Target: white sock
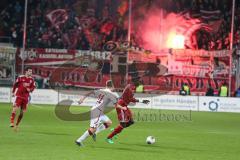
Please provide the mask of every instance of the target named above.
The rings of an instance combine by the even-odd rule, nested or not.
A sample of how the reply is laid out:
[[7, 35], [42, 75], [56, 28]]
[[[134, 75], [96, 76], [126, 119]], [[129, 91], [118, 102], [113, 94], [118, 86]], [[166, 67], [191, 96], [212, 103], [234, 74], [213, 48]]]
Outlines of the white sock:
[[95, 133], [97, 134], [102, 131], [106, 129], [105, 125], [103, 124], [101, 124], [101, 125], [97, 127], [97, 129]]
[[89, 130], [85, 131], [83, 135], [77, 139], [77, 142], [82, 142], [87, 138], [89, 137], [89, 132], [87, 131]]

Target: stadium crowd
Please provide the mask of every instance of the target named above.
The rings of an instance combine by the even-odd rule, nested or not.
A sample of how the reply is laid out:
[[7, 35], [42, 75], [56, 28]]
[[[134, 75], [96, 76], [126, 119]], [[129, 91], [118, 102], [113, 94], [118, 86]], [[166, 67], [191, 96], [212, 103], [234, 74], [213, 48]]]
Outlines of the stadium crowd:
[[[127, 1], [113, 0], [30, 0], [28, 2], [27, 40], [27, 47], [50, 48], [82, 49], [101, 50], [104, 43], [108, 41], [123, 41], [127, 39], [126, 15], [127, 9]], [[188, 0], [161, 0], [165, 2], [163, 6], [167, 11], [178, 13], [185, 11], [189, 12], [192, 17], [196, 17], [201, 19], [205, 22], [215, 26], [214, 31], [209, 33], [204, 30], [200, 30], [195, 33], [196, 44], [195, 48], [198, 49], [214, 50], [229, 49], [230, 43], [230, 38], [231, 10], [232, 4], [230, 0], [192, 0], [190, 4]], [[15, 46], [22, 46], [24, 10], [24, 1], [17, 0], [9, 2], [7, 6], [1, 11], [0, 22], [0, 36], [10, 36]], [[236, 0], [234, 40], [234, 48], [240, 49], [240, 0]], [[155, 2], [152, 0], [142, 2], [149, 6]]]
[[[230, 35], [231, 27], [232, 5], [232, 1], [226, 0], [221, 1], [215, 0], [197, 0], [193, 1], [193, 8], [192, 10], [193, 14], [200, 13], [198, 12], [200, 9], [201, 18], [206, 22], [210, 24], [211, 24], [211, 21], [215, 20], [214, 22], [216, 23], [221, 22], [218, 24], [220, 24], [219, 28], [215, 28], [218, 26], [212, 27], [217, 30], [215, 31], [210, 34], [203, 31], [198, 32], [197, 35], [198, 43], [198, 47], [201, 48], [208, 50], [213, 50], [230, 49]], [[236, 0], [235, 14], [235, 18], [234, 35], [233, 47], [236, 48], [240, 49], [240, 24], [239, 26], [240, 18], [240, 1]]]
[[[28, 9], [27, 38], [27, 47], [50, 48], [84, 49], [100, 50], [104, 42], [111, 40], [117, 41], [126, 37], [127, 32], [124, 28], [122, 22], [116, 21], [117, 12], [112, 10], [117, 9], [117, 4], [113, 3], [113, 1], [98, 1], [96, 4], [95, 0], [89, 1], [65, 0], [29, 0]], [[1, 16], [2, 30], [5, 35], [10, 36], [15, 40], [17, 36], [19, 38], [13, 43], [18, 46], [21, 45], [21, 41], [23, 28], [22, 21], [23, 23], [23, 15], [18, 14], [17, 10], [23, 13], [23, 4], [18, 2], [15, 3], [10, 4], [6, 9], [2, 11]], [[15, 16], [18, 15], [18, 18], [10, 18]]]

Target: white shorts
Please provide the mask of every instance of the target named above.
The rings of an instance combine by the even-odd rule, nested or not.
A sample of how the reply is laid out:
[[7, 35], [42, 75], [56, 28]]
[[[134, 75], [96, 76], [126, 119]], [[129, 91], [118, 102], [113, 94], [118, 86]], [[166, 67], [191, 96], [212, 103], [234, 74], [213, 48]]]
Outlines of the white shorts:
[[93, 110], [92, 109], [91, 114], [90, 127], [93, 128], [97, 128], [99, 125], [108, 121], [110, 121], [109, 117], [105, 115], [99, 110], [95, 110], [97, 109]]

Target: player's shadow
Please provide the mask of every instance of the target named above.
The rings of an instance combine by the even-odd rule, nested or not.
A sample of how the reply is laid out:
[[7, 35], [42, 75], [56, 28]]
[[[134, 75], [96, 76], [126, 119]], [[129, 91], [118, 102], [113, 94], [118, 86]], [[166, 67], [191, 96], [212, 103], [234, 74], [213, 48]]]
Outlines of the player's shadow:
[[192, 151], [196, 152], [194, 151], [200, 152], [198, 151], [203, 151], [205, 150], [194, 149], [183, 147], [168, 146], [160, 146], [155, 144], [151, 145], [137, 144], [127, 143], [123, 143], [121, 142], [120, 144], [128, 146], [130, 145], [131, 146], [136, 146], [147, 147], [154, 148], [158, 148], [162, 150], [164, 149], [167, 150], [177, 150], [188, 151]]
[[[105, 147], [101, 146], [102, 147], [96, 146], [92, 146], [92, 148], [96, 148], [103, 149], [114, 150], [112, 149], [116, 150], [125, 151], [140, 152], [145, 152], [149, 153], [149, 152], [154, 153], [158, 153], [162, 152], [158, 150], [153, 150], [145, 148], [146, 149], [138, 149], [126, 147], [127, 148], [121, 147], [114, 147], [108, 146], [110, 147], [103, 146]], [[149, 146], [144, 146], [147, 147]]]
[[120, 142], [119, 144], [125, 145], [130, 146], [128, 145], [135, 146], [145, 147], [156, 148], [160, 148], [160, 146], [155, 144], [150, 145], [146, 144], [134, 144], [130, 143]]

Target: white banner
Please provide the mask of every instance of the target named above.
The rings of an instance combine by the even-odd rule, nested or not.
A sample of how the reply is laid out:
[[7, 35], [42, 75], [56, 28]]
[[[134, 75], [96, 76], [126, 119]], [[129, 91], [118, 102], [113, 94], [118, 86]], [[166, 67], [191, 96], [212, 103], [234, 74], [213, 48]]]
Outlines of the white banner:
[[[131, 108], [166, 109], [167, 110], [184, 110], [201, 111], [224, 112], [240, 112], [240, 98], [217, 97], [195, 96], [190, 96], [168, 95], [164, 95], [142, 94], [135, 94], [135, 97], [141, 101], [144, 99], [150, 100], [149, 104], [136, 103], [136, 105], [130, 105], [130, 109]], [[71, 105], [78, 105], [77, 102], [80, 98], [88, 92], [86, 91], [82, 92], [66, 91], [61, 91], [58, 93], [57, 91], [44, 89], [36, 89], [31, 95], [31, 99], [30, 103], [35, 104], [48, 104], [55, 105], [59, 102], [66, 100], [72, 100], [74, 103]], [[8, 103], [13, 100], [11, 100], [11, 88], [0, 87], [0, 102]], [[90, 98], [86, 98], [81, 106], [92, 106], [96, 103], [97, 99], [92, 97], [88, 97]], [[113, 107], [113, 104], [108, 105]]]
[[11, 89], [9, 88], [4, 87], [0, 87], [0, 102], [9, 103], [11, 100], [10, 96], [11, 98]]
[[196, 96], [184, 96], [172, 95], [168, 95], [154, 96], [153, 94], [152, 101], [152, 108], [159, 109], [179, 110], [188, 110], [197, 111], [198, 109], [198, 97]]
[[35, 104], [57, 104], [58, 102], [58, 92], [54, 91], [55, 90], [41, 89], [37, 89], [32, 92], [34, 93], [31, 93], [31, 98], [30, 103]]
[[240, 112], [240, 99], [238, 98], [219, 97], [199, 97], [199, 111], [205, 111], [222, 112]]

